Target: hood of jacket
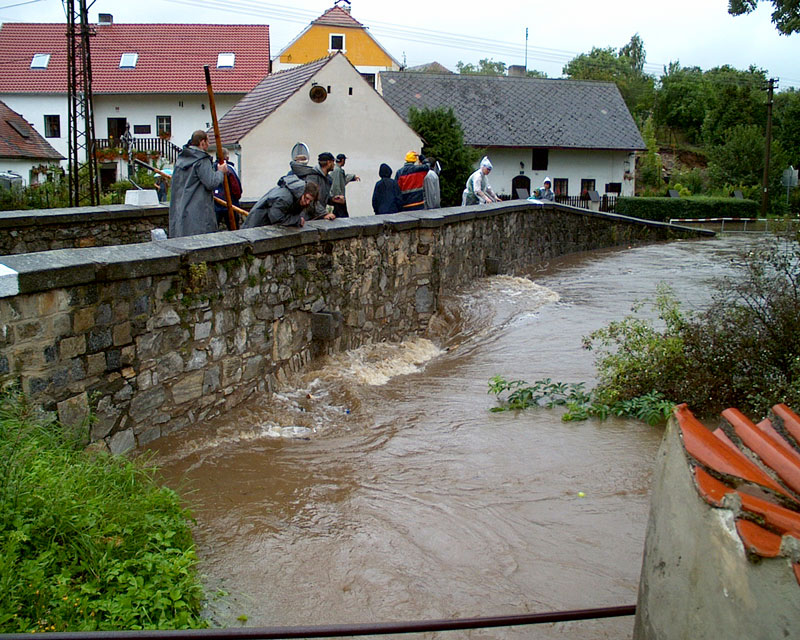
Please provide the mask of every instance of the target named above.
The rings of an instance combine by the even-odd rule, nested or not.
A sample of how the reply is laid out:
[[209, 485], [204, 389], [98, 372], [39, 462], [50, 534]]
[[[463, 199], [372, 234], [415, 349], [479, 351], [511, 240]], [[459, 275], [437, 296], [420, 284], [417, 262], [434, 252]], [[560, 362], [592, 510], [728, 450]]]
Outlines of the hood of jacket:
[[320, 169], [318, 165], [310, 166], [292, 161], [290, 164], [291, 171], [297, 176], [303, 179], [312, 174], [316, 174], [323, 177], [324, 179], [329, 180], [329, 176], [326, 176]]
[[306, 184], [303, 179], [294, 174], [291, 173], [279, 179], [278, 186], [287, 188], [292, 194], [295, 199], [299, 200], [305, 190]]
[[389, 178], [392, 174], [392, 170], [390, 166], [386, 163], [382, 163], [379, 168], [379, 177], [384, 178]]

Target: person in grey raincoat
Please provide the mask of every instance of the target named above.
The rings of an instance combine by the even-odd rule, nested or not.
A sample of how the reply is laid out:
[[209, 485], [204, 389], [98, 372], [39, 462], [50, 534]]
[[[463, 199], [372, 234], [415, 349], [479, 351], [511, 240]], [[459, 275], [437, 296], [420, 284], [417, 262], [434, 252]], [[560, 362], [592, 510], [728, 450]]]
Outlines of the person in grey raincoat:
[[241, 228], [252, 228], [272, 224], [284, 226], [303, 226], [306, 219], [315, 216], [314, 205], [319, 193], [317, 185], [311, 182], [305, 182], [296, 175], [291, 173], [279, 179], [277, 186], [269, 190], [252, 208]]
[[224, 175], [227, 171], [227, 166], [224, 161], [215, 168], [213, 160], [207, 152], [209, 145], [208, 136], [203, 130], [193, 132], [191, 139], [182, 149], [175, 164], [172, 176], [172, 185], [169, 216], [169, 238], [209, 233], [217, 231], [217, 218], [214, 210], [213, 191], [223, 183]]
[[555, 195], [551, 188], [552, 183], [550, 177], [546, 177], [543, 183], [543, 187], [540, 189], [539, 200], [546, 201], [555, 201]]
[[317, 185], [319, 193], [315, 206], [316, 210], [315, 215], [311, 219], [323, 218], [328, 220], [335, 219], [335, 214], [327, 212], [327, 205], [335, 202], [330, 198], [331, 178], [329, 175], [334, 166], [334, 157], [330, 152], [325, 152], [318, 155], [318, 166], [311, 167], [306, 164], [293, 160], [290, 164], [291, 172], [296, 176], [307, 182], [313, 183]]

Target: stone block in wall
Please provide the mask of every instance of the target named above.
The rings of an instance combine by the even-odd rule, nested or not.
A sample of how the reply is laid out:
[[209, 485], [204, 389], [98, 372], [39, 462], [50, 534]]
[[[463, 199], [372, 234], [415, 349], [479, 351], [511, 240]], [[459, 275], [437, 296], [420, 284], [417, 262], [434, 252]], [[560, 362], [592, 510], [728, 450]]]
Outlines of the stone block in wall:
[[189, 264], [196, 264], [202, 262], [208, 262], [215, 263], [242, 257], [248, 247], [247, 240], [239, 236], [237, 232], [218, 232], [218, 233], [172, 238], [158, 244], [159, 248], [181, 256], [184, 261]]
[[175, 405], [181, 405], [195, 399], [200, 398], [203, 394], [204, 371], [200, 370], [186, 374], [177, 381], [171, 385], [171, 389], [173, 401]]
[[126, 429], [126, 430], [118, 432], [110, 437], [108, 443], [109, 449], [113, 455], [120, 455], [132, 450], [136, 447], [136, 440], [132, 429]]
[[147, 390], [138, 392], [131, 400], [129, 408], [129, 414], [134, 421], [138, 423], [143, 422], [154, 411], [163, 405], [166, 399], [166, 393], [163, 387], [158, 386]]
[[57, 414], [60, 423], [66, 426], [78, 426], [84, 423], [88, 419], [90, 412], [87, 393], [82, 393], [57, 403]]

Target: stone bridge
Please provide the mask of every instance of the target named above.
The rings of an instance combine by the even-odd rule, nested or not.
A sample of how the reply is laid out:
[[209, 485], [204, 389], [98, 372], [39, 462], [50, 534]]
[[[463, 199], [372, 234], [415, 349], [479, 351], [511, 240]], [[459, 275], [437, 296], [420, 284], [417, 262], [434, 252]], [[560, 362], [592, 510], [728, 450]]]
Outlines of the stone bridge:
[[[118, 454], [142, 446], [166, 433], [223, 413], [257, 394], [260, 399], [281, 384], [287, 373], [303, 369], [317, 355], [351, 349], [374, 341], [396, 341], [425, 331], [442, 294], [453, 291], [475, 279], [497, 273], [519, 273], [525, 268], [568, 253], [702, 235], [698, 230], [558, 205], [514, 201], [492, 205], [313, 222], [298, 230], [271, 227], [149, 242], [140, 237], [154, 226], [166, 226], [166, 207], [145, 210], [125, 206], [57, 212], [14, 212], [1, 216], [6, 251], [17, 255], [0, 255], [0, 385], [18, 384], [36, 403], [56, 412], [63, 423], [76, 423], [94, 412], [90, 439]], [[16, 216], [41, 231], [24, 233], [6, 221]], [[115, 239], [122, 244], [89, 247]]]

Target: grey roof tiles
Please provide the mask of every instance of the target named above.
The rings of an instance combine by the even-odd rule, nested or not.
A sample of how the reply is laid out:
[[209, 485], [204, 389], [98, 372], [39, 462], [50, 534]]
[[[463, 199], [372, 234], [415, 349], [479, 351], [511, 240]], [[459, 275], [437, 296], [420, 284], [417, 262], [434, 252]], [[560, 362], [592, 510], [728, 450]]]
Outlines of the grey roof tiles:
[[636, 150], [645, 148], [641, 135], [617, 88], [613, 83], [501, 76], [445, 75], [399, 72], [381, 72], [381, 82], [384, 99], [407, 122], [410, 107], [425, 108], [451, 107], [464, 130], [466, 143], [475, 146], [527, 147], [621, 150]]

